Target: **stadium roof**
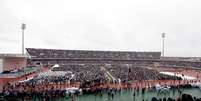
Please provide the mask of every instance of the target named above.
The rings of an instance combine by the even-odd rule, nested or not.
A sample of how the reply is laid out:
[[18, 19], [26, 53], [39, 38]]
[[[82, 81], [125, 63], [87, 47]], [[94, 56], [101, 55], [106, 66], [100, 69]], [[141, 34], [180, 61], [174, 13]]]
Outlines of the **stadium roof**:
[[89, 50], [75, 49], [58, 49], [44, 48], [26, 48], [26, 50], [50, 50], [63, 51], [75, 51], [88, 52], [118, 52], [125, 53], [123, 52], [128, 53], [161, 53], [161, 51], [133, 51], [127, 50], [129, 51], [121, 50]]

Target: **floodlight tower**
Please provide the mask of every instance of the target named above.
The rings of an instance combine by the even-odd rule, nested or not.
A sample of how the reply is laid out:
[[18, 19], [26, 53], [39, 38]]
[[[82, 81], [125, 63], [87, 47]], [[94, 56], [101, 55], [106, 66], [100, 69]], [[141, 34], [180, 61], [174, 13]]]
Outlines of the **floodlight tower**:
[[165, 42], [165, 33], [162, 33], [162, 42], [163, 40], [162, 45], [162, 56], [163, 58], [165, 56], [164, 51], [164, 46], [165, 48], [164, 44], [165, 46], [164, 40]]
[[21, 27], [22, 31], [22, 54], [24, 54], [24, 31], [26, 28], [26, 24], [22, 23]]

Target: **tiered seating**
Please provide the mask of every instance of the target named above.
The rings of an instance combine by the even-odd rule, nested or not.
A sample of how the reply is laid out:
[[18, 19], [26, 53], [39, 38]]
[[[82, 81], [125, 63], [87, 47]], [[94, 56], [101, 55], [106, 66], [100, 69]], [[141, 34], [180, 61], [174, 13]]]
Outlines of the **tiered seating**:
[[65, 50], [47, 49], [41, 49], [27, 48], [27, 52], [30, 53], [28, 54], [36, 58], [61, 58], [78, 59], [108, 59], [121, 60], [125, 60], [142, 59], [160, 59], [161, 52], [130, 52], [112, 51], [95, 51], [77, 50]]

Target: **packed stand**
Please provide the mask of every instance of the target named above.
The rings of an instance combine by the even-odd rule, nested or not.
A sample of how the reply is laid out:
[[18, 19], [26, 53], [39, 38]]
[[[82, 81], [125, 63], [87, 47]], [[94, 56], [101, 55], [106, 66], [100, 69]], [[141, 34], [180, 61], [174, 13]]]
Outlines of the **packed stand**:
[[60, 58], [77, 59], [110, 59], [119, 60], [117, 59], [124, 60], [142, 59], [160, 59], [161, 52], [132, 52], [114, 51], [96, 51], [78, 50], [65, 50], [47, 49], [43, 49], [27, 48], [27, 53], [28, 51], [29, 55], [33, 56], [33, 58]]

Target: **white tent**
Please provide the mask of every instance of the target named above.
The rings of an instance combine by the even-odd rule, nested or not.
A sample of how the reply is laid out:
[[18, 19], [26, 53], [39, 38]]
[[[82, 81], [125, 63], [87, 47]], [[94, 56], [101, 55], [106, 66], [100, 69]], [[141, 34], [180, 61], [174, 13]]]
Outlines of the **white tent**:
[[176, 73], [176, 74], [172, 72], [159, 72], [162, 74], [173, 76], [181, 77], [183, 80], [195, 80], [197, 78], [190, 76], [184, 75]]

